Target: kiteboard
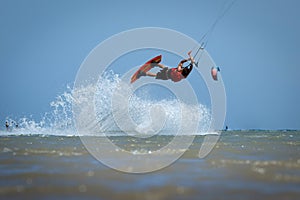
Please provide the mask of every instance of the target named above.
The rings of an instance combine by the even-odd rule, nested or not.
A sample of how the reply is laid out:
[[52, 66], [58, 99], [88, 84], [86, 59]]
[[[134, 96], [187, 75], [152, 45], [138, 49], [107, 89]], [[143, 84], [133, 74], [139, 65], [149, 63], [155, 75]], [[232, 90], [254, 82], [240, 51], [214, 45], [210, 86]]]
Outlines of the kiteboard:
[[152, 64], [156, 63], [160, 63], [161, 61], [162, 55], [158, 55], [160, 56], [157, 56], [153, 58], [148, 61], [143, 65], [135, 72], [131, 78], [131, 82], [129, 83], [134, 83], [139, 77], [139, 73], [143, 72], [145, 73], [149, 71], [154, 65]]

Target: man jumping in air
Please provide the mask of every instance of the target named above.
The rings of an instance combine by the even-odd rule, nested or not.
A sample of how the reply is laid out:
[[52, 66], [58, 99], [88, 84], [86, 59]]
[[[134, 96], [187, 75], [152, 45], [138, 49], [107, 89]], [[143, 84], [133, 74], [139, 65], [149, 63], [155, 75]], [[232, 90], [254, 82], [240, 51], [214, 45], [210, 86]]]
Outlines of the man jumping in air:
[[[161, 69], [158, 73], [146, 72], [141, 71], [138, 75], [137, 79], [138, 78], [142, 76], [149, 76], [154, 77], [157, 79], [166, 80], [170, 79], [175, 82], [177, 82], [187, 77], [193, 68], [193, 64], [195, 63], [194, 59], [191, 55], [191, 51], [189, 51], [188, 54], [189, 58], [180, 61], [180, 62], [176, 68], [169, 68], [159, 63], [151, 63], [152, 65], [160, 67]], [[183, 67], [183, 64], [188, 61], [192, 62], [186, 67]]]

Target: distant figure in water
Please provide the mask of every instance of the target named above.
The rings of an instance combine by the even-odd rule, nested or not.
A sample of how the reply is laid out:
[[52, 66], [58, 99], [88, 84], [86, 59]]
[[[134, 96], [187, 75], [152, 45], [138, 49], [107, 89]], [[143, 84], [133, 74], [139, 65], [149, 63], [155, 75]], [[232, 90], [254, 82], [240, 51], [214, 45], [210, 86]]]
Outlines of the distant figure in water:
[[[177, 82], [187, 77], [192, 70], [193, 68], [193, 64], [195, 63], [194, 59], [191, 55], [192, 50], [188, 54], [189, 58], [180, 61], [180, 62], [176, 68], [169, 68], [159, 63], [152, 63], [161, 68], [162, 68], [159, 73], [145, 72], [141, 71], [139, 75], [138, 74], [138, 78], [142, 76], [149, 76], [154, 77], [157, 79], [166, 80], [170, 79], [174, 82]], [[183, 64], [188, 61], [192, 62], [186, 67], [183, 67]]]
[[225, 131], [229, 130], [228, 129], [228, 126], [226, 124]]
[[6, 121], [5, 126], [6, 126], [6, 130], [9, 131], [9, 125], [8, 121]]
[[11, 122], [12, 126], [15, 125], [15, 128], [18, 128], [18, 124], [14, 121]]

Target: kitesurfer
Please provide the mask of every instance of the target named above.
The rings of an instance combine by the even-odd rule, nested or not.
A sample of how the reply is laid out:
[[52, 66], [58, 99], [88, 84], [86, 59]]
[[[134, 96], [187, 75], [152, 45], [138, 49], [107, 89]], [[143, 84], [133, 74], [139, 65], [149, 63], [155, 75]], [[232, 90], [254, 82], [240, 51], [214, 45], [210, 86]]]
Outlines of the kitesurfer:
[[[141, 76], [147, 76], [154, 77], [157, 79], [166, 80], [170, 79], [175, 82], [177, 82], [185, 78], [189, 75], [193, 68], [193, 64], [195, 63], [194, 59], [191, 54], [192, 51], [189, 51], [188, 54], [189, 57], [186, 59], [181, 60], [177, 67], [175, 68], [169, 68], [159, 63], [153, 63], [154, 66], [157, 66], [161, 68], [161, 69], [158, 73], [146, 72], [141, 71], [139, 75], [138, 74], [138, 78]], [[188, 61], [192, 62], [186, 67], [183, 67], [183, 64]]]
[[9, 131], [9, 124], [7, 120], [5, 123], [6, 130]]

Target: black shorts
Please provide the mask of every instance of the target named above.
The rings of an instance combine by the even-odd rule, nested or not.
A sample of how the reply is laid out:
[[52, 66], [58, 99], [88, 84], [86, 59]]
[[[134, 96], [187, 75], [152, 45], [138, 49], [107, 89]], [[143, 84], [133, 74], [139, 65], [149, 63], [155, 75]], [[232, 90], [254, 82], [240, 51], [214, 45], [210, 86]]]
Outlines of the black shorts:
[[169, 71], [167, 67], [166, 67], [162, 69], [156, 74], [156, 79], [167, 80], [168, 80], [168, 71]]

